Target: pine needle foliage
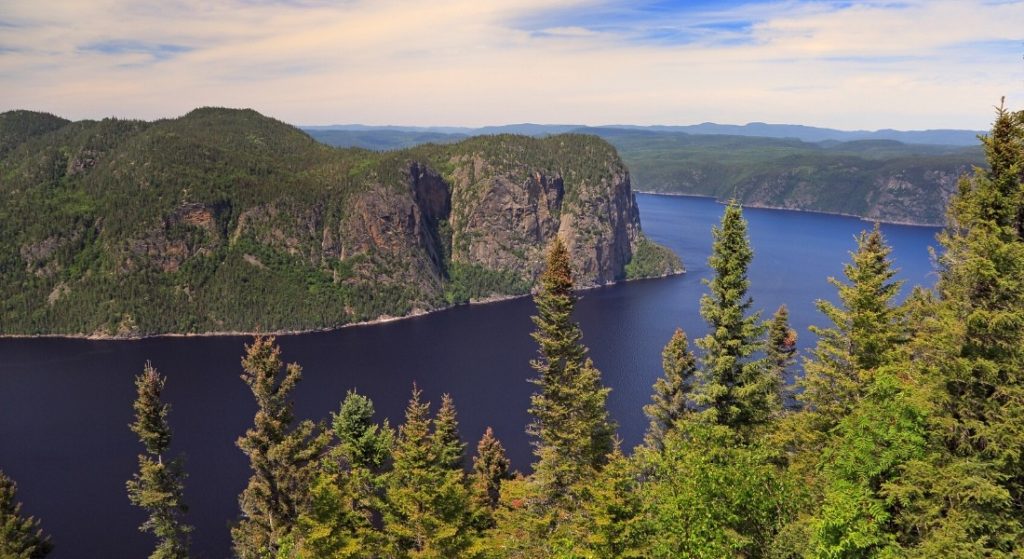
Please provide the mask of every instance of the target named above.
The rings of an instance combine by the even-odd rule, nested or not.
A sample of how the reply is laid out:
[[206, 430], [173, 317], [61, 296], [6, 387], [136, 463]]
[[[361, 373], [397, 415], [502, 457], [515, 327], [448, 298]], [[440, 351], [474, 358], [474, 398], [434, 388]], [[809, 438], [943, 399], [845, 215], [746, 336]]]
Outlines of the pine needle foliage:
[[810, 327], [818, 337], [818, 343], [811, 352], [811, 358], [805, 360], [805, 376], [802, 382], [804, 389], [801, 398], [827, 426], [833, 425], [847, 414], [863, 393], [864, 388], [876, 369], [894, 359], [894, 353], [906, 339], [903, 308], [895, 302], [903, 283], [893, 278], [897, 272], [890, 259], [891, 249], [886, 243], [877, 223], [871, 232], [861, 232], [857, 238], [857, 250], [850, 255], [851, 260], [843, 266], [846, 283], [830, 277], [828, 281], [838, 289], [839, 306], [823, 299], [816, 302], [819, 311], [832, 323], [831, 327]]
[[21, 512], [22, 504], [16, 501], [17, 484], [0, 469], [0, 559], [41, 559], [47, 556], [52, 550], [53, 546], [48, 536], [44, 535], [37, 518], [23, 516]]
[[511, 479], [510, 462], [506, 455], [504, 447], [500, 441], [495, 435], [491, 427], [487, 427], [477, 446], [476, 454], [473, 459], [473, 469], [471, 485], [475, 503], [479, 509], [494, 509], [497, 505], [502, 482]]
[[132, 504], [146, 510], [150, 517], [140, 526], [140, 530], [152, 533], [158, 540], [156, 547], [151, 555], [150, 559], [183, 559], [189, 556], [190, 534], [193, 528], [185, 523], [183, 518], [188, 509], [183, 498], [185, 474], [182, 457], [177, 457], [165, 462], [164, 457], [171, 443], [171, 432], [167, 419], [170, 407], [160, 399], [167, 380], [147, 361], [142, 374], [135, 378], [137, 397], [133, 404], [135, 419], [130, 428], [138, 436], [147, 453], [138, 455], [139, 470], [127, 484], [128, 495]]
[[549, 249], [546, 268], [540, 279], [540, 287], [534, 298], [538, 314], [532, 317], [536, 328], [532, 335], [539, 347], [539, 356], [530, 363], [538, 375], [532, 381], [538, 389], [531, 397], [530, 412], [534, 419], [527, 431], [535, 437], [535, 454], [539, 460], [534, 466], [535, 478], [544, 488], [543, 492], [552, 503], [565, 498], [569, 489], [602, 467], [613, 447], [614, 426], [605, 406], [609, 389], [602, 385], [600, 372], [586, 356], [587, 349], [582, 343], [582, 334], [578, 325], [571, 318], [576, 302], [573, 286], [569, 253], [557, 236]]
[[454, 468], [443, 467], [438, 460], [437, 440], [430, 428], [438, 422], [431, 420], [429, 413], [430, 404], [421, 400], [421, 390], [414, 386], [411, 398], [406, 409], [405, 421], [400, 428], [394, 451], [394, 464], [388, 480], [384, 518], [384, 527], [389, 542], [384, 557], [428, 559], [457, 559], [470, 556], [476, 533], [473, 523], [470, 495], [461, 466]]
[[660, 450], [664, 447], [664, 439], [667, 433], [675, 428], [676, 422], [692, 410], [691, 393], [697, 369], [696, 359], [689, 347], [685, 332], [678, 327], [662, 352], [663, 376], [658, 378], [653, 387], [652, 402], [644, 406], [644, 412], [650, 421], [644, 442], [652, 448]]
[[301, 367], [294, 363], [284, 366], [280, 354], [280, 350], [273, 337], [256, 336], [252, 344], [246, 346], [246, 354], [242, 360], [243, 372], [241, 377], [254, 395], [257, 405], [254, 425], [235, 443], [249, 459], [253, 474], [239, 499], [242, 517], [238, 524], [231, 529], [235, 553], [241, 559], [257, 559], [275, 556], [282, 540], [292, 532], [299, 514], [309, 505], [309, 489], [315, 473], [315, 467], [329, 442], [329, 433], [309, 420], [294, 425], [293, 403], [289, 399], [301, 376]]
[[703, 351], [700, 367], [700, 380], [694, 392], [694, 400], [710, 421], [736, 429], [750, 430], [769, 421], [781, 406], [781, 397], [778, 391], [779, 382], [768, 368], [753, 356], [763, 347], [765, 327], [761, 322], [759, 312], [750, 312], [753, 302], [749, 294], [748, 268], [753, 256], [741, 208], [735, 201], [726, 206], [720, 225], [713, 228], [713, 248], [707, 263], [715, 275], [709, 280], [705, 280], [709, 292], [701, 297], [700, 313], [708, 325], [709, 333], [695, 342]]

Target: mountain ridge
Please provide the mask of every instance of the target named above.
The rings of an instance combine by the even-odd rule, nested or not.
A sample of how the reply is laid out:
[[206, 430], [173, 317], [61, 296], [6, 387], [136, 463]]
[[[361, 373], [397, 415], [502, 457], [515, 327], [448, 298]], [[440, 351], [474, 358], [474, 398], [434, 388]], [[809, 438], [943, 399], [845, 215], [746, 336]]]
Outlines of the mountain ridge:
[[199, 108], [179, 118], [154, 121], [116, 120], [68, 122], [56, 128], [23, 126], [24, 113], [0, 113], [0, 138], [8, 128], [30, 131], [0, 159], [0, 255], [0, 333], [132, 337], [176, 333], [315, 330], [388, 317], [416, 314], [488, 297], [527, 294], [542, 264], [544, 247], [556, 234], [566, 240], [581, 287], [682, 270], [678, 258], [643, 237], [628, 172], [613, 147], [596, 137], [571, 134], [540, 139], [509, 135], [474, 138], [460, 143], [380, 153], [362, 149], [336, 149], [320, 143], [301, 130], [251, 110]]
[[755, 122], [739, 125], [705, 122], [693, 125], [640, 125], [618, 124], [595, 125], [522, 123], [476, 127], [440, 126], [364, 125], [360, 124], [304, 125], [298, 128], [309, 131], [369, 131], [384, 130], [396, 132], [434, 133], [461, 136], [508, 133], [531, 135], [541, 135], [571, 132], [585, 133], [589, 130], [600, 129], [645, 130], [655, 132], [686, 133], [696, 135], [731, 135], [803, 140], [808, 142], [870, 140], [891, 140], [913, 144], [970, 146], [979, 144], [978, 137], [983, 131], [960, 129], [899, 130], [890, 128], [874, 130], [848, 130], [792, 124], [773, 124]]

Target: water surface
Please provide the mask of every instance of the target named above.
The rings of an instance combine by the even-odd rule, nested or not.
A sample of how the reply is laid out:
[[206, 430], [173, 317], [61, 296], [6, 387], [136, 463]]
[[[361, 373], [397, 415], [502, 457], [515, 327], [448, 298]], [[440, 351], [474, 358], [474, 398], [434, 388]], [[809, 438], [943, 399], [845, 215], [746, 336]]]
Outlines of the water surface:
[[[124, 484], [134, 471], [140, 446], [126, 425], [132, 420], [133, 380], [148, 359], [169, 378], [164, 396], [170, 403], [175, 452], [187, 453], [189, 521], [197, 527], [193, 539], [196, 557], [219, 558], [229, 556], [229, 522], [238, 515], [237, 496], [248, 479], [247, 462], [233, 443], [251, 423], [256, 406], [239, 376], [244, 337], [202, 337], [117, 341], [38, 339], [0, 340], [0, 466], [17, 481], [25, 512], [39, 516], [57, 546], [52, 558], [146, 557], [152, 549], [151, 537], [136, 530], [145, 516], [129, 504]], [[525, 435], [532, 372], [527, 363], [537, 351], [530, 337], [532, 301], [521, 299], [492, 304], [464, 307], [392, 323], [278, 338], [286, 360], [301, 363], [305, 375], [294, 396], [299, 417], [326, 418], [350, 388], [372, 397], [380, 415], [399, 423], [413, 381], [436, 403], [444, 391], [453, 394], [460, 414], [461, 431], [471, 450], [489, 424], [506, 446], [515, 468], [527, 470], [531, 461], [529, 441]], [[720, 218], [722, 206], [706, 198], [638, 195], [644, 230], [651, 238], [674, 249], [685, 260], [687, 275], [584, 291], [577, 309], [585, 341], [612, 392], [608, 403], [627, 449], [640, 442], [646, 423], [641, 410], [660, 371], [660, 349], [679, 325], [693, 338], [705, 334], [697, 311], [711, 245], [711, 228]], [[788, 305], [803, 348], [812, 341], [806, 326], [820, 322], [812, 301], [835, 297], [825, 278], [840, 275], [857, 233], [871, 224], [849, 217], [775, 210], [746, 209], [755, 256], [750, 272], [755, 307], [769, 314], [783, 302]], [[934, 284], [927, 247], [934, 244], [935, 228], [883, 225], [902, 278], [913, 284]]]

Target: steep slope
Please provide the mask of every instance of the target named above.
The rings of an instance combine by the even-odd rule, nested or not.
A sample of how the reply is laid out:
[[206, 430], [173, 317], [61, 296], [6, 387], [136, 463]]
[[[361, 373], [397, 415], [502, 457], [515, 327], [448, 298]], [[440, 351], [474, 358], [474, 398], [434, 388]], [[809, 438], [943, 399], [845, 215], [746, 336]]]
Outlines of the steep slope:
[[[655, 251], [642, 235], [628, 173], [612, 147], [597, 138], [570, 134], [541, 140], [515, 136], [498, 136], [384, 154], [327, 147], [295, 128], [248, 110], [198, 109], [181, 118], [150, 123], [112, 119], [47, 125], [43, 114], [16, 119], [0, 118], [0, 138], [14, 137], [13, 146], [0, 159], [0, 330], [2, 334], [79, 334], [128, 336], [178, 332], [302, 330], [431, 310], [476, 298], [526, 293], [540, 269], [543, 247], [557, 234], [570, 245], [578, 278], [584, 287], [624, 279], [634, 253], [659, 255], [644, 275], [666, 274], [681, 269], [673, 254]], [[19, 130], [51, 130], [15, 136], [3, 127], [17, 120]]]

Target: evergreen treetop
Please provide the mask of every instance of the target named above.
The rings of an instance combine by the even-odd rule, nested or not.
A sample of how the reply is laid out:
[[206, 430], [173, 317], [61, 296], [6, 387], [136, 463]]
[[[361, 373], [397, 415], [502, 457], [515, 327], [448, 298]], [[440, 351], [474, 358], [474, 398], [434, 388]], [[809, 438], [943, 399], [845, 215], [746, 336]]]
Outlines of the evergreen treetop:
[[817, 344], [805, 362], [804, 391], [800, 397], [829, 425], [833, 424], [850, 410], [876, 369], [896, 359], [894, 353], [906, 340], [907, 335], [903, 308], [895, 302], [903, 283], [892, 279], [896, 273], [889, 256], [891, 252], [877, 223], [871, 232], [861, 232], [856, 239], [858, 249], [850, 254], [851, 261], [843, 265], [847, 284], [834, 278], [828, 279], [837, 289], [839, 306], [823, 299], [816, 302], [818, 309], [833, 325], [827, 328], [812, 326], [811, 330], [818, 336]]
[[700, 382], [694, 391], [694, 402], [703, 409], [703, 415], [713, 422], [735, 428], [755, 427], [768, 421], [782, 404], [777, 390], [778, 383], [769, 370], [752, 357], [763, 347], [762, 337], [765, 331], [758, 312], [748, 314], [753, 302], [747, 291], [749, 287], [748, 268], [753, 256], [747, 235], [747, 225], [739, 205], [734, 200], [726, 206], [720, 225], [713, 228], [713, 247], [708, 263], [714, 274], [712, 278], [703, 282], [710, 288], [700, 301], [700, 313], [708, 325], [708, 334], [695, 342], [703, 351], [700, 369]]
[[330, 433], [308, 420], [293, 426], [294, 418], [293, 403], [288, 399], [301, 378], [301, 368], [296, 364], [283, 365], [274, 337], [257, 336], [246, 348], [241, 377], [253, 393], [258, 406], [253, 425], [236, 443], [249, 459], [253, 473], [239, 500], [243, 518], [232, 529], [233, 548], [240, 559], [257, 559], [276, 554], [280, 544], [291, 532], [299, 515], [310, 504], [308, 491], [315, 472], [315, 468], [329, 441]]
[[189, 535], [193, 528], [184, 523], [183, 516], [188, 510], [183, 498], [185, 474], [181, 457], [166, 462], [163, 457], [171, 443], [171, 431], [166, 419], [170, 406], [160, 399], [166, 381], [148, 361], [142, 374], [136, 377], [137, 398], [134, 403], [135, 420], [130, 426], [146, 449], [146, 454], [138, 456], [139, 470], [127, 484], [129, 499], [135, 505], [146, 510], [150, 515], [139, 529], [153, 534], [159, 539], [150, 559], [183, 559], [189, 556]]
[[532, 316], [537, 329], [531, 335], [538, 344], [539, 357], [531, 362], [538, 376], [531, 380], [538, 388], [531, 398], [530, 412], [534, 419], [527, 431], [536, 438], [535, 454], [539, 460], [535, 465], [536, 478], [549, 499], [557, 500], [564, 497], [569, 488], [603, 465], [612, 449], [614, 426], [608, 415], [605, 404], [609, 389], [602, 385], [600, 372], [586, 356], [587, 350], [581, 343], [582, 335], [578, 325], [571, 320], [576, 300], [573, 289], [570, 257], [564, 245], [556, 236], [548, 252], [547, 266], [540, 278], [540, 288], [534, 297], [538, 315]]
[[675, 427], [676, 422], [690, 411], [692, 402], [690, 398], [696, 372], [696, 359], [689, 348], [687, 337], [681, 328], [677, 328], [662, 351], [662, 365], [664, 374], [655, 381], [651, 404], [644, 405], [644, 411], [650, 422], [644, 441], [654, 449], [663, 449], [665, 435]]
[[49, 537], [43, 534], [39, 521], [32, 517], [24, 517], [21, 513], [21, 503], [16, 501], [17, 484], [0, 469], [0, 557], [14, 559], [41, 559], [49, 554], [53, 547]]

